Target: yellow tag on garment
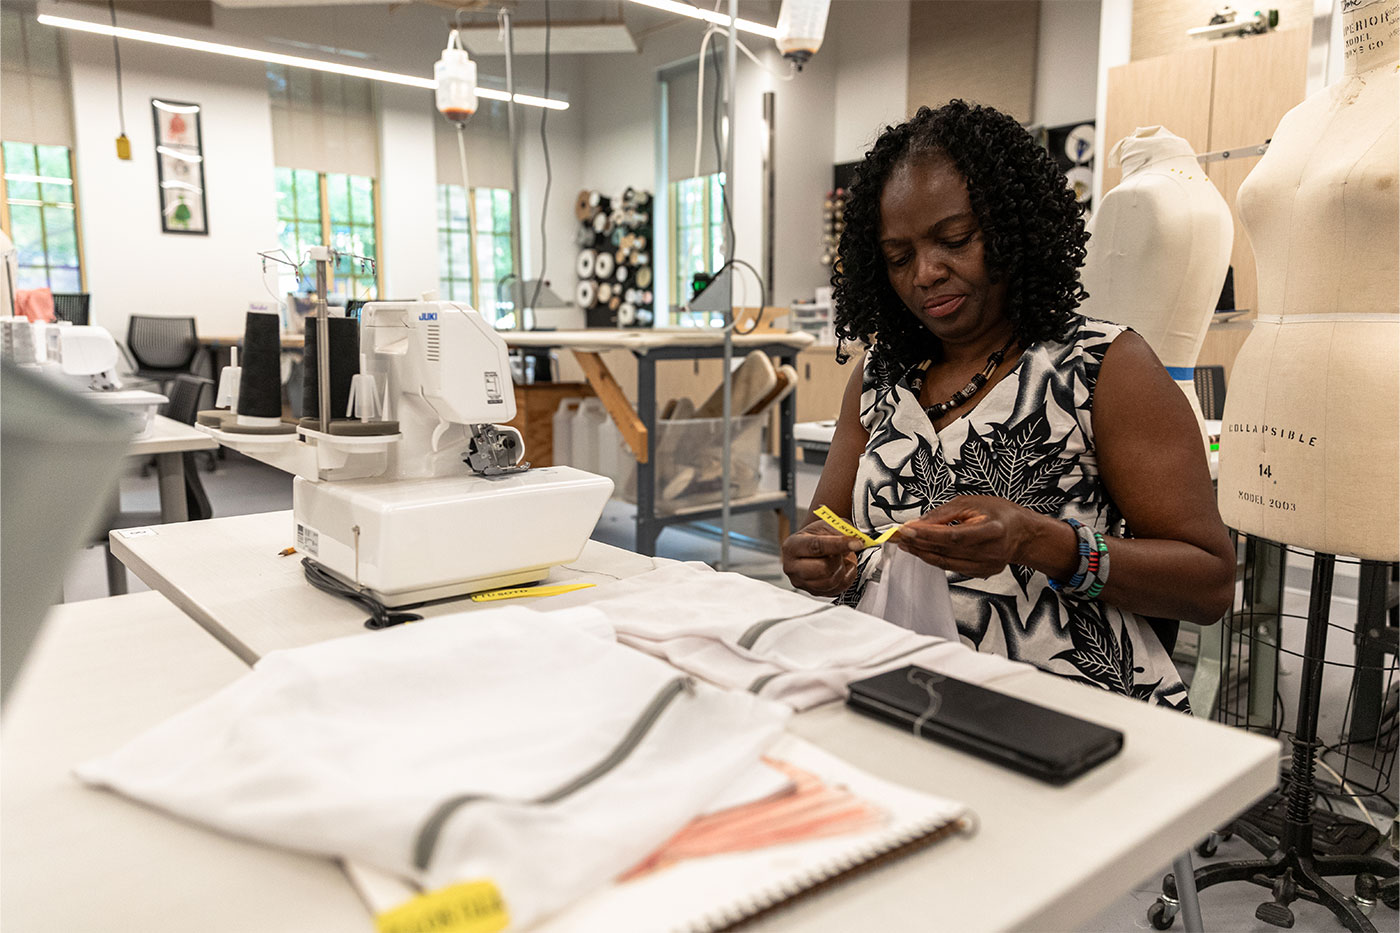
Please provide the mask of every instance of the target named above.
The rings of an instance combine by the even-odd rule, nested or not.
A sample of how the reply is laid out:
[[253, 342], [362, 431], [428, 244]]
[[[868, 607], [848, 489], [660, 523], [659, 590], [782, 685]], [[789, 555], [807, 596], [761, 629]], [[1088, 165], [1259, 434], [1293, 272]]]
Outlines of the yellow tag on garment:
[[578, 583], [549, 586], [540, 586], [520, 587], [481, 592], [471, 595], [470, 600], [477, 602], [493, 601], [529, 597], [543, 597], [561, 594], [595, 586], [591, 583]]
[[376, 933], [496, 933], [509, 926], [509, 913], [496, 885], [488, 880], [475, 880], [420, 894], [400, 905], [375, 916]]
[[877, 537], [872, 538], [838, 516], [826, 506], [822, 506], [814, 512], [817, 517], [845, 536], [853, 537], [861, 541], [867, 548], [880, 545], [892, 538], [901, 526], [897, 525], [887, 529]]

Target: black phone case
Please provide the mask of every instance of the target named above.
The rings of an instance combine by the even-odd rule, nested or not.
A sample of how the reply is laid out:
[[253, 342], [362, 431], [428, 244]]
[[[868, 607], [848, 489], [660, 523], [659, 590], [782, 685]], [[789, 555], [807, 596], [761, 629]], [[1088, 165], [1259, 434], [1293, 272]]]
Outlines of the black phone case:
[[[856, 711], [1053, 784], [1064, 784], [1117, 754], [1124, 744], [1121, 732], [967, 682], [947, 677], [913, 665], [850, 683], [847, 705]], [[933, 693], [939, 698], [930, 716]]]

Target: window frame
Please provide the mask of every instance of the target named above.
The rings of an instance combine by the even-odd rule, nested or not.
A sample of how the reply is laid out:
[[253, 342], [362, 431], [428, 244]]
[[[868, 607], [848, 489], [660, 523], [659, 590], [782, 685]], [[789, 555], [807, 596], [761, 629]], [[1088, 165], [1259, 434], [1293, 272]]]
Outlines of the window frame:
[[[330, 176], [346, 179], [360, 178], [369, 180], [373, 218], [370, 224], [355, 222], [352, 208], [349, 222], [341, 225], [350, 227], [352, 234], [355, 228], [369, 228], [373, 233], [375, 248], [373, 280], [375, 295], [365, 300], [381, 300], [383, 272], [382, 215], [380, 189], [377, 177], [280, 166], [274, 166], [274, 174], [282, 171], [293, 173], [292, 189], [295, 197], [295, 172], [311, 172], [316, 175], [319, 216], [317, 222], [320, 229], [321, 245], [331, 244], [333, 240], [333, 228], [338, 225], [331, 218], [329, 183]], [[334, 293], [337, 279], [362, 282], [372, 277], [354, 274], [352, 263], [350, 275], [340, 272], [332, 265], [327, 294]], [[289, 221], [297, 225], [310, 222], [295, 214], [290, 217], [284, 216], [279, 203], [276, 208], [276, 219], [279, 224]], [[346, 301], [357, 300], [361, 297], [354, 286], [349, 286], [346, 293]], [[347, 187], [347, 202], [353, 203], [353, 195]], [[292, 259], [301, 259], [299, 254]]]
[[[723, 249], [725, 237], [725, 226], [720, 191], [725, 184], [723, 171], [673, 181], [668, 184], [669, 228], [670, 240], [669, 249], [671, 285], [674, 290], [671, 302], [679, 308], [689, 302], [691, 295], [691, 277], [699, 270], [711, 275], [723, 262]], [[702, 237], [703, 269], [690, 269], [682, 276], [680, 243], [683, 229], [688, 231], [699, 230]], [[704, 178], [700, 193], [701, 207], [699, 224], [682, 224], [679, 207], [681, 186]]]
[[[482, 298], [485, 293], [491, 305], [493, 325], [513, 309], [500, 305], [494, 291], [498, 279], [484, 280], [481, 273], [483, 247], [492, 259], [493, 273], [496, 269], [495, 256], [502, 240], [508, 254], [513, 250], [513, 234], [509, 227], [511, 190], [506, 188], [493, 188], [474, 186], [467, 197], [468, 227], [464, 229], [451, 226], [450, 204], [444, 215], [446, 226], [440, 223], [437, 229], [439, 236], [439, 287], [445, 281], [462, 281], [464, 277], [454, 274], [445, 279], [441, 276], [443, 243], [441, 237], [445, 233], [449, 238], [449, 271], [454, 272], [450, 260], [450, 238], [475, 235], [468, 252], [469, 270], [466, 279], [469, 283], [470, 305], [485, 315]], [[503, 230], [496, 229], [494, 221], [495, 200], [503, 194], [506, 199], [507, 227]], [[451, 192], [463, 192], [463, 185], [437, 183], [439, 206], [445, 194], [450, 200]], [[479, 202], [482, 197], [490, 198], [492, 209], [489, 213], [489, 223], [483, 224], [483, 205]]]
[[[35, 173], [39, 174], [38, 151], [39, 145], [47, 145], [64, 150], [72, 196], [71, 203], [39, 201], [41, 231], [44, 244], [44, 266], [46, 286], [53, 290], [52, 270], [56, 267], [49, 260], [49, 246], [45, 213], [50, 209], [59, 210], [71, 209], [73, 216], [74, 242], [76, 255], [79, 293], [87, 293], [86, 266], [82, 227], [82, 217], [73, 147], [56, 144], [31, 143], [18, 140], [4, 140], [7, 144], [28, 146], [33, 156]], [[9, 172], [4, 153], [3, 145], [0, 145], [0, 227], [13, 242], [9, 186], [6, 176]], [[58, 266], [63, 269], [71, 268], [66, 266]]]

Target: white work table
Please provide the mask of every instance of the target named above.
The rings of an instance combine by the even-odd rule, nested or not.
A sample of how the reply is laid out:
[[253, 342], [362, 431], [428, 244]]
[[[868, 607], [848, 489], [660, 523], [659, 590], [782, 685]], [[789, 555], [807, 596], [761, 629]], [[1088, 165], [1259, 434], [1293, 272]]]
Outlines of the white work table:
[[[1124, 752], [1066, 787], [1052, 787], [829, 705], [794, 717], [791, 731], [877, 775], [968, 803], [981, 823], [973, 838], [955, 837], [765, 918], [754, 928], [777, 931], [1072, 929], [1270, 790], [1275, 784], [1277, 747], [1273, 742], [1027, 670], [997, 683], [995, 688], [1123, 730]], [[208, 914], [244, 916], [253, 880], [281, 872], [261, 894], [303, 922], [242, 926], [246, 929], [346, 929], [348, 883], [335, 887], [332, 864], [226, 840], [104, 793], [82, 790], [63, 768], [110, 749], [237, 676], [236, 661], [216, 662], [217, 645], [156, 596], [144, 594], [62, 607], [49, 623], [33, 665], [17, 688], [6, 723], [6, 851], [14, 853], [4, 878], [6, 912], [42, 911], [51, 929], [80, 929], [82, 917], [103, 915], [104, 905], [145, 931], [189, 929]], [[114, 540], [114, 550], [151, 586], [171, 592], [225, 643], [240, 644], [245, 655], [362, 631], [363, 610], [310, 589], [293, 559], [275, 556], [291, 535], [288, 512], [155, 528], [154, 534]], [[653, 560], [592, 543], [570, 574], [601, 580], [647, 570]], [[88, 830], [99, 806], [105, 819], [118, 820], [148, 860], [126, 858], [134, 843]], [[188, 873], [205, 879], [199, 904], [164, 901]], [[174, 885], [148, 853], [158, 839], [161, 859], [188, 839], [188, 852], [172, 866]], [[83, 832], [82, 858], [60, 870], [56, 849]], [[75, 735], [44, 748], [39, 737], [69, 730]], [[66, 655], [80, 649], [92, 663], [78, 666]], [[9, 822], [10, 813], [32, 810], [37, 814]]]
[[212, 437], [190, 426], [161, 415], [155, 415], [148, 430], [133, 440], [126, 453], [130, 457], [156, 456], [160, 508], [163, 522], [182, 522], [188, 519], [185, 491], [184, 465], [183, 452], [215, 449], [219, 445]]

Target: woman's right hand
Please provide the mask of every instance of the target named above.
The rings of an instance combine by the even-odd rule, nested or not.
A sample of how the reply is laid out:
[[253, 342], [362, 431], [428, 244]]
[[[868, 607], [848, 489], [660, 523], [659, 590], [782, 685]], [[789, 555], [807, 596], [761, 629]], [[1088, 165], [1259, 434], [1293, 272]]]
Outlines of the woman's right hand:
[[842, 535], [825, 522], [817, 520], [791, 535], [784, 541], [781, 549], [783, 570], [794, 586], [817, 596], [834, 596], [843, 592], [855, 581], [858, 571], [856, 552], [863, 548], [863, 543], [857, 539]]

